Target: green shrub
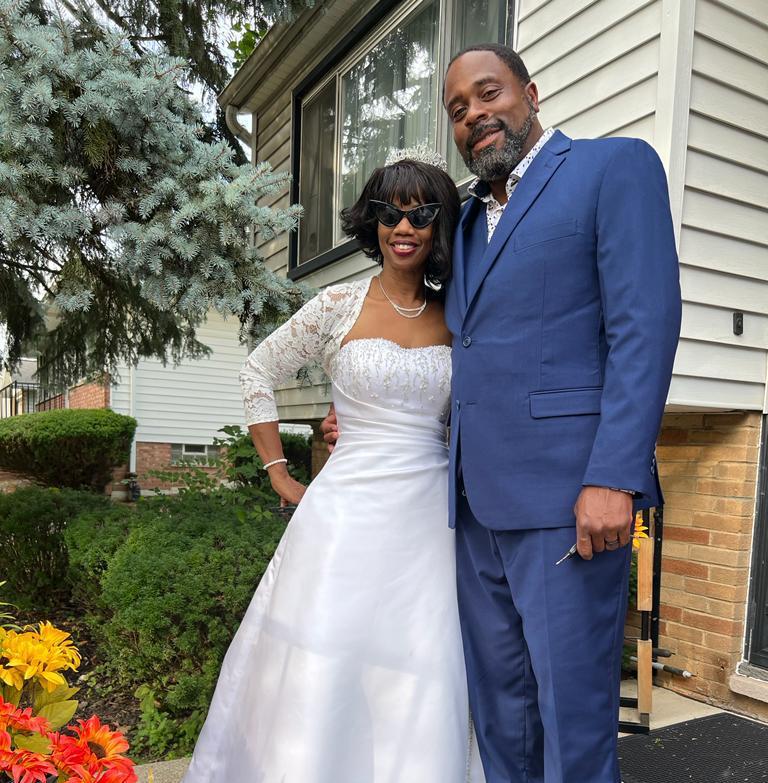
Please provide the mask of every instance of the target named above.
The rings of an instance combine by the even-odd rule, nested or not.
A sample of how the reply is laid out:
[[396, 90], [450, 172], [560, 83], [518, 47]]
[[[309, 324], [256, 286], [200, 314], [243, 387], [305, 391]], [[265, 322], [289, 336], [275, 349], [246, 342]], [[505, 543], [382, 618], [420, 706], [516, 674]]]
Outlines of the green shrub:
[[[223, 462], [227, 478], [239, 485], [258, 487], [264, 490], [270, 490], [269, 476], [262, 468], [263, 464], [258, 455], [249, 434], [236, 425], [229, 425], [218, 431], [225, 433], [225, 437], [215, 439], [215, 444], [223, 449]], [[311, 476], [311, 437], [284, 432], [280, 434], [284, 455], [288, 460], [288, 468], [295, 479], [305, 484], [309, 483]]]
[[143, 500], [137, 504], [111, 504], [110, 508], [83, 512], [72, 519], [62, 532], [68, 557], [68, 579], [71, 590], [71, 596], [76, 605], [82, 609], [101, 614], [106, 611], [101, 598], [101, 580], [111, 559], [127, 538], [132, 527], [145, 521], [148, 515], [143, 513]]
[[135, 419], [103, 409], [64, 409], [29, 414], [0, 420], [0, 467], [26, 475], [38, 482], [49, 486], [77, 488], [86, 487], [100, 492], [111, 479], [113, 467], [126, 462], [136, 426]]
[[67, 581], [68, 563], [63, 532], [72, 519], [84, 512], [92, 512], [96, 515], [110, 511], [111, 503], [107, 497], [84, 491], [26, 486], [8, 494], [0, 494], [0, 539], [3, 551], [3, 574], [16, 602], [27, 608], [48, 609], [69, 598], [69, 586]]
[[[102, 604], [110, 614], [99, 626], [106, 644], [106, 653], [120, 681], [131, 684], [142, 704], [142, 722], [131, 742], [138, 753], [155, 758], [176, 756], [190, 752], [205, 716], [225, 652], [283, 532], [285, 524], [264, 509], [274, 502], [257, 492], [222, 489], [208, 494], [189, 492], [179, 496], [148, 498], [138, 503], [127, 536], [114, 552], [103, 557], [106, 567], [100, 578]], [[108, 537], [113, 543], [122, 536], [121, 520], [103, 521], [92, 515], [80, 518], [71, 530], [81, 542], [94, 537], [109, 529]], [[100, 555], [78, 554], [79, 562], [88, 561], [96, 572]]]

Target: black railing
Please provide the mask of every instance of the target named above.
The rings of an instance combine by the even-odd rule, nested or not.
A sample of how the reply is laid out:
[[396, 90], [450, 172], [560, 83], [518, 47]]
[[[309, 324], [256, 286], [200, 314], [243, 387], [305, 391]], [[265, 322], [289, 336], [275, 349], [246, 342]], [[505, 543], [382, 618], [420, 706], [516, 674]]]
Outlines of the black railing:
[[63, 400], [57, 400], [62, 395], [59, 391], [33, 383], [13, 382], [0, 389], [0, 419], [53, 408], [63, 407]]

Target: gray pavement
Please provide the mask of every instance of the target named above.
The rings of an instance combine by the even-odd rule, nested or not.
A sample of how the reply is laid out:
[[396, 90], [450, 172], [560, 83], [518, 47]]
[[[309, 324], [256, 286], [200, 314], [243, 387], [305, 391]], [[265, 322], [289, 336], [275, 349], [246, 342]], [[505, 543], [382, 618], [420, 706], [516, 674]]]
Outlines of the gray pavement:
[[[651, 728], [655, 729], [681, 722], [722, 712], [722, 710], [688, 698], [669, 690], [661, 688], [653, 688], [653, 711], [651, 715]], [[137, 772], [139, 783], [180, 783], [189, 763], [189, 759], [180, 759], [168, 762], [160, 762], [144, 765], [137, 768]], [[622, 696], [636, 696], [636, 681], [630, 680], [622, 684]], [[622, 710], [622, 718], [632, 719], [636, 716], [630, 710]]]

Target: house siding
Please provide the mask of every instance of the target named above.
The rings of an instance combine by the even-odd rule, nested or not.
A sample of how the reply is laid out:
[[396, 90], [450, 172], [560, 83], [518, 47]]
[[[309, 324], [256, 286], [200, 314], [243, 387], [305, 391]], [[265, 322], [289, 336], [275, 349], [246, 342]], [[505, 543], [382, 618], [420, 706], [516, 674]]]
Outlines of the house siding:
[[112, 386], [112, 407], [116, 412], [133, 415], [139, 421], [135, 441], [143, 443], [173, 443], [210, 444], [220, 428], [229, 424], [242, 424], [244, 416], [238, 379], [238, 373], [248, 351], [238, 342], [238, 324], [234, 318], [225, 319], [213, 311], [198, 331], [198, 339], [213, 350], [210, 357], [198, 360], [186, 360], [177, 366], [169, 365], [165, 366], [158, 360], [141, 360], [133, 372], [133, 386], [134, 404], [131, 408], [131, 374], [127, 367], [120, 368], [120, 377]]
[[[679, 246], [684, 306], [681, 339], [669, 397], [669, 410], [719, 409], [764, 410], [768, 404], [768, 122], [768, 5], [752, 0], [522, 0], [516, 4], [516, 44], [540, 90], [542, 124], [556, 126], [573, 137], [636, 136], [655, 146], [668, 170], [674, 220]], [[291, 88], [271, 93], [268, 85], [260, 84], [258, 94], [270, 97], [258, 114], [257, 156], [279, 170], [291, 169]], [[372, 262], [357, 253], [306, 276], [302, 281], [315, 288], [371, 274]], [[320, 387], [280, 395], [281, 411], [295, 419], [314, 418], [328, 399], [327, 391]], [[315, 56], [296, 71], [290, 83], [294, 89], [352, 26], [352, 19], [341, 15], [333, 33], [314, 45]], [[288, 235], [258, 244], [270, 268], [280, 274], [288, 274]], [[744, 312], [744, 334], [733, 335], [733, 312]], [[285, 206], [289, 203], [288, 187], [263, 203]]]
[[[768, 368], [768, 159], [768, 7], [765, 3], [697, 0], [695, 8], [690, 103], [680, 240], [681, 279], [685, 303], [681, 339], [671, 399], [715, 406], [761, 410], [765, 409]], [[736, 311], [744, 313], [744, 335], [733, 335], [732, 318]]]
[[[630, 135], [643, 138], [657, 148], [669, 171], [671, 191], [680, 190], [681, 200], [676, 229], [680, 242], [681, 280], [684, 302], [682, 332], [669, 399], [672, 408], [733, 408], [761, 410], [765, 407], [768, 366], [768, 185], [768, 8], [765, 4], [694, 0], [677, 4], [658, 1], [540, 2], [520, 2], [517, 45], [540, 89], [542, 122], [559, 127], [572, 136]], [[673, 88], [691, 91], [683, 106], [686, 117], [676, 118], [676, 130], [686, 131], [682, 140], [667, 132], [675, 106], [664, 102], [666, 83], [675, 76], [667, 71], [679, 66], [662, 47], [687, 47], [686, 35], [691, 35], [689, 71]], [[691, 29], [670, 23], [668, 17], [688, 5]], [[733, 335], [733, 311], [744, 312], [744, 335]]]

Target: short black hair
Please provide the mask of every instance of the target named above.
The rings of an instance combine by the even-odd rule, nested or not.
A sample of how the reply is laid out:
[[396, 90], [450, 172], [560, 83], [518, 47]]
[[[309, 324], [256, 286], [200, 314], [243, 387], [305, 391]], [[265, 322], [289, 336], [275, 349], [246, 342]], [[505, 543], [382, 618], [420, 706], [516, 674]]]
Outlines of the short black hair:
[[370, 204], [371, 199], [392, 203], [396, 199], [402, 204], [407, 204], [413, 200], [422, 203], [441, 203], [441, 209], [433, 225], [432, 245], [425, 272], [425, 280], [434, 287], [440, 287], [450, 279], [452, 270], [452, 253], [454, 234], [460, 214], [460, 200], [456, 186], [448, 174], [437, 167], [420, 161], [404, 159], [387, 166], [377, 168], [368, 179], [358, 200], [352, 205], [343, 209], [340, 214], [343, 231], [349, 236], [358, 240], [365, 255], [382, 265], [383, 261], [378, 235], [378, 223]]
[[446, 72], [455, 61], [466, 53], [476, 51], [484, 51], [491, 52], [499, 58], [519, 80], [523, 86], [527, 85], [531, 80], [530, 75], [522, 59], [516, 51], [510, 47], [501, 44], [489, 43], [481, 43], [467, 47], [452, 57], [448, 65]]

